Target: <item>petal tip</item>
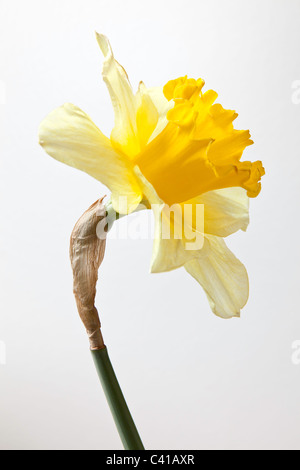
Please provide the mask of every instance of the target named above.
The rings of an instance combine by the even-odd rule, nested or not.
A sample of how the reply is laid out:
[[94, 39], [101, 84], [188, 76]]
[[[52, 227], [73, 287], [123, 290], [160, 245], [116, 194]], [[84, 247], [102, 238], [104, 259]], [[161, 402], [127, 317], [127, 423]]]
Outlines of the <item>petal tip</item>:
[[108, 38], [104, 35], [97, 32], [95, 32], [96, 38], [99, 46], [102, 52], [105, 57], [110, 54], [112, 54], [112, 52], [110, 44]]
[[214, 314], [218, 317], [224, 320], [230, 320], [234, 318], [236, 318], [240, 319], [241, 317], [241, 311], [229, 313], [227, 311], [226, 313], [216, 307], [217, 306], [213, 307], [211, 305], [211, 309]]

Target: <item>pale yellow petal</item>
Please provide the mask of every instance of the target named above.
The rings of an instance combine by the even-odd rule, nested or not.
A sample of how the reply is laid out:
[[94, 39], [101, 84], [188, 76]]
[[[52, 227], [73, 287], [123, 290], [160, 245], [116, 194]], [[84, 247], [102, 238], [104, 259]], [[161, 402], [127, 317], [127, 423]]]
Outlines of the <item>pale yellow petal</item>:
[[174, 107], [174, 102], [171, 102], [167, 100], [165, 96], [163, 91], [163, 87], [162, 86], [160, 87], [153, 87], [147, 88], [147, 91], [153, 102], [158, 112], [160, 118], [165, 118], [167, 114], [168, 111]]
[[185, 266], [186, 270], [190, 274], [196, 279], [206, 292], [212, 310], [217, 316], [225, 318], [240, 317], [240, 310], [244, 307], [247, 302], [249, 294], [249, 285], [247, 272], [244, 266], [233, 254], [228, 248], [222, 238], [211, 236], [206, 237], [210, 247], [210, 249], [205, 257], [189, 261]]
[[173, 270], [183, 266], [188, 262], [192, 260], [201, 258], [205, 255], [206, 245], [203, 245], [203, 237], [200, 238], [199, 244], [195, 243], [195, 246], [199, 246], [201, 248], [193, 249], [187, 249], [187, 242], [180, 235], [176, 239], [176, 234], [172, 230], [168, 231], [169, 221], [164, 214], [165, 206], [162, 206], [158, 206], [154, 211], [153, 209], [155, 220], [155, 237], [153, 245], [153, 249], [151, 263], [151, 272], [154, 273], [165, 272]]
[[163, 215], [162, 215], [165, 205], [163, 201], [159, 197], [153, 187], [142, 174], [138, 166], [135, 166], [134, 170], [136, 175], [140, 179], [143, 190], [144, 198], [151, 207], [154, 217], [154, 238], [150, 270], [152, 273], [156, 273], [170, 271], [184, 265], [188, 260], [192, 258], [192, 254], [188, 259], [187, 257], [181, 240], [173, 239], [162, 239], [163, 229]]
[[136, 115], [137, 133], [140, 145], [140, 150], [142, 150], [147, 144], [150, 138], [157, 126], [159, 118], [159, 113], [150, 96], [146, 87], [143, 82], [140, 82], [139, 88], [136, 97], [136, 108], [137, 106]]
[[[114, 150], [109, 139], [105, 136], [92, 121], [89, 116], [80, 109], [71, 104], [67, 104], [51, 112], [43, 121], [40, 126], [39, 133], [39, 139], [40, 143], [46, 152], [54, 158], [59, 161], [83, 171], [100, 181], [111, 190], [114, 208], [117, 212], [124, 213], [130, 212], [136, 208], [142, 197], [142, 192], [138, 181], [134, 173], [127, 160], [126, 160]], [[123, 207], [119, 207], [119, 195], [121, 198]], [[127, 201], [126, 208], [124, 205], [124, 196]]]
[[96, 33], [96, 37], [99, 45], [104, 56], [103, 69], [102, 76], [108, 88], [113, 106], [115, 115], [115, 125], [111, 135], [111, 140], [115, 146], [129, 156], [137, 154], [140, 148], [137, 134], [136, 113], [136, 99], [134, 94], [125, 69], [115, 60], [111, 46], [108, 39], [103, 35]]
[[150, 88], [147, 88], [148, 95], [149, 95], [153, 103], [157, 110], [159, 118], [155, 129], [151, 136], [150, 141], [152, 141], [155, 137], [161, 133], [168, 123], [167, 115], [168, 111], [174, 107], [174, 101], [168, 101], [165, 96], [163, 91], [163, 87], [154, 87]]
[[235, 187], [233, 188], [227, 188], [208, 192], [188, 202], [195, 204], [204, 204], [205, 223], [204, 227], [205, 233], [222, 237], [226, 237], [241, 229], [241, 230], [246, 231], [249, 223], [249, 200], [246, 189]]
[[[206, 248], [205, 240], [202, 234], [198, 234], [193, 237], [189, 235], [187, 239], [182, 237], [182, 233], [190, 232], [190, 226], [186, 227], [182, 218], [181, 205], [175, 205], [172, 207], [167, 206], [159, 197], [151, 184], [147, 180], [141, 172], [137, 165], [134, 169], [135, 173], [139, 179], [143, 191], [144, 199], [152, 210], [154, 215], [155, 230], [150, 271], [153, 273], [165, 272], [170, 271], [183, 266], [190, 260], [204, 256]], [[176, 221], [179, 223], [180, 227], [176, 226]]]

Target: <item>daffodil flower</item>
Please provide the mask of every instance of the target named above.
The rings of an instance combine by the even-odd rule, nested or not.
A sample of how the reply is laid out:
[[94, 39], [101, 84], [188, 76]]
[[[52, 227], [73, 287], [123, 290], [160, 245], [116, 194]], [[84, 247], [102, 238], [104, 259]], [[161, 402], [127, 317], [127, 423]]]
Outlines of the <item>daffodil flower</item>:
[[[154, 209], [156, 235], [154, 242], [151, 272], [169, 271], [183, 266], [204, 288], [214, 314], [224, 318], [239, 316], [248, 299], [249, 286], [246, 269], [227, 247], [223, 239], [241, 229], [245, 231], [249, 222], [249, 198], [257, 196], [261, 189], [260, 179], [265, 173], [261, 162], [240, 161], [246, 147], [252, 144], [249, 131], [234, 129], [233, 122], [237, 116], [235, 111], [225, 109], [219, 104], [215, 104], [218, 95], [214, 90], [203, 91], [204, 83], [202, 79], [191, 79], [184, 76], [168, 82], [163, 88], [148, 88], [141, 82], [135, 95], [124, 69], [115, 59], [109, 41], [105, 36], [97, 34], [97, 40], [104, 56], [103, 77], [109, 91], [115, 115], [115, 125], [108, 139], [82, 110], [71, 104], [66, 104], [50, 113], [42, 123], [39, 132], [40, 143], [48, 154], [62, 162], [86, 172], [108, 187], [111, 192], [111, 205], [117, 213], [128, 214], [136, 210], [143, 199]], [[199, 249], [186, 249], [187, 237], [176, 236], [176, 223], [167, 217], [169, 207], [183, 208], [187, 204], [191, 206], [204, 205], [203, 246]], [[162, 236], [166, 219], [172, 228], [170, 238]], [[198, 233], [192, 216], [190, 230]]]

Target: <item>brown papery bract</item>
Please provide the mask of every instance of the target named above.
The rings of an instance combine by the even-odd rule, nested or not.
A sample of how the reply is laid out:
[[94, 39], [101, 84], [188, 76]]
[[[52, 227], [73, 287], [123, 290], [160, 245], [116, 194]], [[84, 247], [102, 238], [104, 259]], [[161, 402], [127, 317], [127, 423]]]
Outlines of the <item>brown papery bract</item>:
[[98, 279], [98, 271], [104, 257], [105, 252], [106, 240], [105, 236], [101, 240], [97, 235], [97, 226], [106, 216], [105, 206], [102, 204], [104, 197], [94, 203], [81, 217], [76, 224], [71, 235], [70, 246], [70, 256], [73, 273], [74, 285], [74, 293], [79, 314], [88, 334], [91, 349], [96, 351], [105, 347], [101, 331], [101, 325], [98, 312], [95, 306], [96, 286]]

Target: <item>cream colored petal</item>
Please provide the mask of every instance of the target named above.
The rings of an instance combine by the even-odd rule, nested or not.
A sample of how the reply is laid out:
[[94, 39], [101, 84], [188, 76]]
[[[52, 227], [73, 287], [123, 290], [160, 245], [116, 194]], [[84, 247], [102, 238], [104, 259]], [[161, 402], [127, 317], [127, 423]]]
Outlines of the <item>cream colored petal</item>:
[[175, 239], [174, 235], [169, 236], [168, 229], [168, 220], [164, 220], [164, 205], [162, 206], [158, 206], [156, 210], [153, 210], [155, 219], [155, 236], [152, 255], [151, 266], [150, 270], [153, 273], [165, 272], [173, 270], [183, 266], [188, 262], [196, 258], [198, 259], [203, 257], [206, 249], [205, 245], [201, 249], [195, 250], [188, 250], [182, 238]]
[[226, 319], [240, 316], [240, 310], [244, 307], [247, 302], [249, 294], [249, 285], [247, 272], [244, 266], [233, 254], [228, 248], [222, 238], [212, 236], [208, 236], [207, 239], [210, 249], [206, 257], [189, 261], [185, 266], [187, 272], [193, 276], [200, 284], [206, 292], [212, 311], [218, 316]]
[[152, 135], [151, 136], [150, 141], [159, 135], [168, 123], [167, 115], [168, 111], [174, 107], [174, 100], [168, 101], [164, 95], [163, 91], [163, 87], [154, 87], [146, 89], [152, 101], [158, 112], [159, 117], [157, 125]]
[[157, 126], [159, 118], [158, 110], [154, 104], [146, 87], [143, 82], [140, 82], [137, 94], [136, 95], [136, 115], [137, 133], [140, 145], [140, 150], [144, 149]]
[[[130, 212], [136, 208], [142, 197], [142, 192], [137, 179], [132, 169], [127, 161], [113, 149], [110, 141], [98, 128], [92, 121], [87, 114], [72, 104], [67, 104], [55, 110], [48, 115], [40, 125], [39, 134], [39, 139], [40, 143], [46, 152], [57, 160], [83, 171], [100, 181], [110, 189], [112, 193], [112, 200], [114, 208], [117, 212], [124, 213]], [[119, 202], [119, 196], [123, 197]], [[126, 205], [124, 201], [128, 201]], [[122, 208], [120, 205], [121, 200]]]
[[221, 237], [226, 237], [241, 229], [241, 230], [246, 231], [249, 223], [249, 198], [248, 198], [246, 189], [235, 187], [207, 192], [192, 201], [199, 204], [204, 204], [205, 212], [205, 233], [211, 234]]
[[163, 230], [162, 223], [163, 219], [162, 214], [165, 204], [159, 197], [153, 187], [142, 174], [138, 166], [135, 166], [134, 170], [142, 185], [144, 197], [147, 202], [153, 211], [155, 228], [154, 234], [154, 238], [150, 270], [152, 273], [156, 273], [170, 271], [184, 265], [188, 260], [185, 255], [183, 246], [181, 240], [162, 239], [162, 234]]
[[[200, 258], [205, 256], [205, 252], [208, 247], [206, 243], [203, 244], [203, 236], [199, 240], [201, 248], [191, 249], [190, 244], [193, 240], [183, 240], [181, 236], [181, 229], [175, 228], [174, 231], [170, 230], [168, 206], [160, 199], [153, 187], [142, 174], [138, 166], [134, 166], [134, 171], [139, 180], [142, 187], [144, 198], [152, 209], [154, 216], [155, 229], [152, 256], [150, 270], [153, 273], [165, 272], [173, 270], [183, 266], [189, 261], [195, 258]], [[177, 210], [181, 211], [181, 205], [175, 205], [175, 215]], [[183, 217], [179, 212], [179, 218]], [[187, 242], [189, 246], [187, 250]]]
[[99, 45], [104, 56], [103, 69], [102, 76], [108, 88], [115, 113], [115, 125], [111, 135], [111, 139], [114, 145], [123, 151], [127, 156], [133, 156], [139, 152], [139, 141], [137, 135], [136, 112], [136, 99], [131, 86], [125, 69], [115, 60], [111, 46], [108, 39], [103, 35], [96, 33], [96, 37]]
[[163, 91], [163, 87], [149, 87], [151, 88], [147, 88], [148, 93], [154, 104], [159, 114], [160, 119], [161, 118], [165, 118], [168, 111], [170, 109], [174, 106], [174, 102], [170, 103], [166, 98]]

